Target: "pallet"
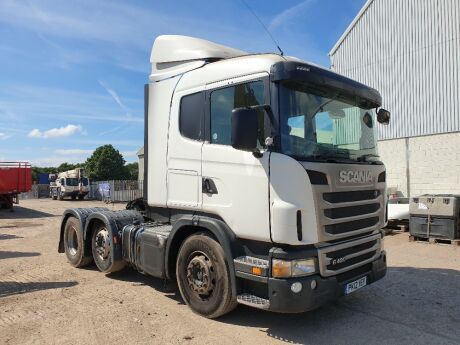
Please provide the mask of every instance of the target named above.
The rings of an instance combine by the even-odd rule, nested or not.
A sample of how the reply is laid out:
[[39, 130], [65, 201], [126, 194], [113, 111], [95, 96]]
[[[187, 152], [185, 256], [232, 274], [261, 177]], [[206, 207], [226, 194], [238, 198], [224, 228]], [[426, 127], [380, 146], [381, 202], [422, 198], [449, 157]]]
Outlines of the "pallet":
[[449, 239], [433, 238], [431, 237], [429, 238], [410, 235], [409, 237], [409, 241], [414, 242], [422, 242], [440, 244], [444, 244], [456, 246], [460, 246], [460, 239], [453, 240]]

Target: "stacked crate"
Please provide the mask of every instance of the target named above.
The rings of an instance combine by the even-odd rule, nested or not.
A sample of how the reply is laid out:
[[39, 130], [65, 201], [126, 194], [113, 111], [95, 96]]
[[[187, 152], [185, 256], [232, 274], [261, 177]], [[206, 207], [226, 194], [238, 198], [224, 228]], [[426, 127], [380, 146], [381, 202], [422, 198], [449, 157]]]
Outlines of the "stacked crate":
[[455, 240], [460, 240], [460, 195], [442, 194], [437, 195], [424, 195], [417, 197], [411, 199], [409, 211], [410, 211], [410, 235], [416, 238]]

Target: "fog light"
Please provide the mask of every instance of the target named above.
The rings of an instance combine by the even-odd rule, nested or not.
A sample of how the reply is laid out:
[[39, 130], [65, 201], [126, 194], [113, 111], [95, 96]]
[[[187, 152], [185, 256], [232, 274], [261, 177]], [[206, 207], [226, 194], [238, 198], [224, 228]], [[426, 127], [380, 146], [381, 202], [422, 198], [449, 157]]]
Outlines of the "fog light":
[[301, 283], [299, 282], [294, 282], [291, 286], [291, 291], [295, 293], [298, 293], [302, 291], [302, 287], [303, 288]]
[[310, 286], [311, 284], [311, 289], [314, 290], [316, 289], [317, 285], [317, 284], [316, 280], [312, 280]]

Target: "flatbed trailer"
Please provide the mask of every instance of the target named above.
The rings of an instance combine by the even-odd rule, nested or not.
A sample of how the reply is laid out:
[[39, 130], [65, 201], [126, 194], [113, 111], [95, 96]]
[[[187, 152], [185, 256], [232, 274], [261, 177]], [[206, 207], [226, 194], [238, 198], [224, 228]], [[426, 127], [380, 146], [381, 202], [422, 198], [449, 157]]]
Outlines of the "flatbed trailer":
[[18, 204], [18, 194], [24, 192], [30, 191], [32, 187], [32, 172], [30, 163], [26, 162], [0, 162], [0, 208], [5, 208], [13, 210], [13, 204]]

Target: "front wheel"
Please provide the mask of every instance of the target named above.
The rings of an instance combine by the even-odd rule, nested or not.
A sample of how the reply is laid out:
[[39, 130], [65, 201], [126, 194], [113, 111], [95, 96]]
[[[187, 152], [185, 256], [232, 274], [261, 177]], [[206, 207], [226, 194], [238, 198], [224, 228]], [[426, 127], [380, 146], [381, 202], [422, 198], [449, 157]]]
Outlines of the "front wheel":
[[179, 251], [176, 264], [176, 275], [179, 288], [182, 297], [187, 305], [195, 312], [203, 316], [210, 318], [216, 318], [229, 312], [235, 308], [237, 304], [236, 299], [233, 295], [230, 280], [230, 274], [223, 250], [219, 243], [206, 234], [202, 233], [191, 236], [184, 241]]

